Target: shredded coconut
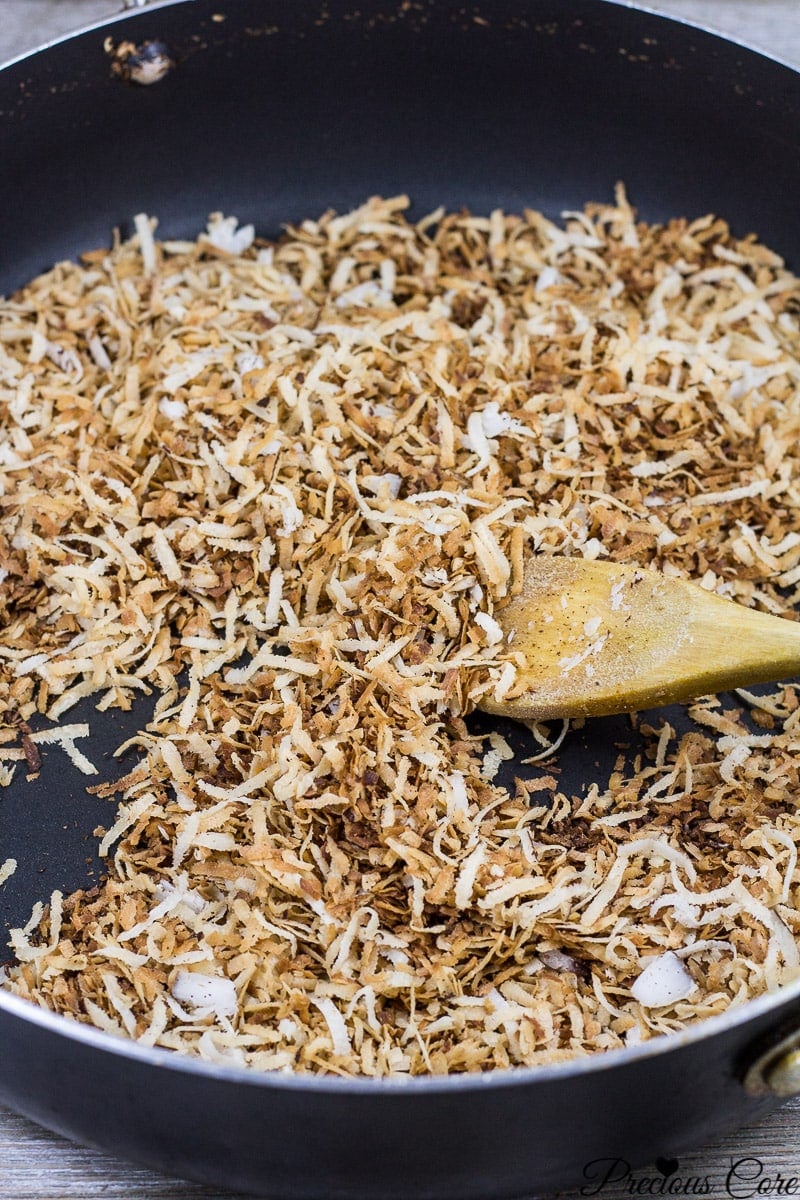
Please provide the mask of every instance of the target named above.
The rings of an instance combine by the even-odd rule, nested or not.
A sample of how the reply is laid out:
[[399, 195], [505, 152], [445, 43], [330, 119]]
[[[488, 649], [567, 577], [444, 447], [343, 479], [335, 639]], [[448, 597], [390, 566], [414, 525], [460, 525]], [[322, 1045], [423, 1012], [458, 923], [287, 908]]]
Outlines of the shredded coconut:
[[[540, 214], [439, 214], [413, 225], [402, 196], [304, 222], [270, 245], [219, 213], [195, 242], [156, 242], [152, 218], [134, 218], [135, 237], [57, 267], [0, 305], [0, 767], [2, 784], [23, 788], [42, 747], [59, 747], [86, 773], [98, 766], [80, 751], [90, 727], [62, 722], [77, 700], [125, 709], [146, 689], [156, 700], [152, 721], [132, 743], [140, 765], [91, 789], [115, 804], [98, 836], [107, 871], [96, 892], [54, 893], [10, 939], [16, 958], [2, 985], [58, 1012], [141, 1042], [257, 1069], [371, 1074], [479, 1071], [550, 1062], [667, 1034], [798, 976], [798, 692], [794, 684], [695, 702], [670, 726], [636, 717], [644, 751], [571, 795], [559, 762], [581, 732], [564, 722], [531, 729], [531, 756], [477, 730], [470, 713], [486, 697], [511, 697], [518, 682], [514, 641], [501, 638], [502, 605], [521, 588], [524, 557], [539, 552], [638, 562], [787, 617], [800, 596], [799, 283], [772, 252], [714, 218], [638, 223], [620, 187], [614, 201], [551, 222]], [[564, 668], [587, 671], [604, 634], [590, 611], [578, 626]], [[624, 612], [627, 592], [617, 587], [610, 604]]]

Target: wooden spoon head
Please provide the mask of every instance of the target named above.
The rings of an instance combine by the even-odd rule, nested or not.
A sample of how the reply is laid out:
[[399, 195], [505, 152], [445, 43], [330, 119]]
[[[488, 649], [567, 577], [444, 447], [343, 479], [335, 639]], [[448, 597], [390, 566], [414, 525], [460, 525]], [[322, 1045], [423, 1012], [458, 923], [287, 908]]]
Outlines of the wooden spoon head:
[[[663, 663], [666, 650], [684, 643], [688, 635], [688, 603], [679, 604], [661, 574], [622, 564], [538, 555], [527, 562], [522, 592], [497, 614], [518, 670], [513, 698], [493, 707], [491, 700], [485, 707], [525, 720], [634, 710], [640, 706], [641, 680], [648, 680]], [[649, 682], [646, 699], [651, 700]]]
[[780, 679], [796, 674], [800, 659], [800, 625], [769, 616], [716, 596], [685, 580], [668, 577], [656, 571], [618, 563], [536, 555], [527, 562], [522, 592], [495, 614], [507, 638], [508, 656], [517, 664], [517, 679], [506, 699], [481, 701], [483, 709], [522, 720], [595, 715], [635, 711], [755, 682]]

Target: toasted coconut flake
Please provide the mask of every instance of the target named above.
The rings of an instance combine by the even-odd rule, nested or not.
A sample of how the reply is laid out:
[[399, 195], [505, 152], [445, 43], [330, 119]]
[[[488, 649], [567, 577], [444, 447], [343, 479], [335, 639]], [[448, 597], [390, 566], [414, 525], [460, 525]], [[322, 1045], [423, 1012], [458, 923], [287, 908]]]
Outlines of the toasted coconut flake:
[[241, 254], [253, 244], [255, 232], [253, 225], [238, 227], [238, 221], [233, 217], [223, 217], [221, 213], [216, 213], [210, 218], [207, 229], [201, 240], [226, 254], [237, 255]]
[[345, 1058], [351, 1054], [351, 1044], [344, 1018], [331, 998], [316, 995], [309, 998], [321, 1012], [329, 1029], [334, 1053], [338, 1056]]
[[230, 1017], [236, 1015], [238, 1004], [235, 987], [232, 981], [220, 976], [182, 970], [177, 972], [171, 990], [173, 996], [180, 1003], [188, 1004], [195, 1008], [211, 1010], [220, 1017]]
[[665, 1007], [686, 999], [697, 989], [697, 985], [689, 972], [675, 953], [670, 950], [650, 961], [643, 971], [631, 986], [631, 993], [636, 1000], [645, 1007]]
[[139, 246], [142, 257], [144, 274], [148, 276], [154, 273], [157, 263], [157, 256], [153, 233], [154, 225], [145, 214], [139, 213], [134, 218], [134, 225], [139, 241]]
[[459, 909], [465, 909], [471, 905], [474, 888], [477, 875], [486, 857], [486, 848], [483, 844], [479, 844], [464, 861], [457, 879], [454, 892], [455, 905]]

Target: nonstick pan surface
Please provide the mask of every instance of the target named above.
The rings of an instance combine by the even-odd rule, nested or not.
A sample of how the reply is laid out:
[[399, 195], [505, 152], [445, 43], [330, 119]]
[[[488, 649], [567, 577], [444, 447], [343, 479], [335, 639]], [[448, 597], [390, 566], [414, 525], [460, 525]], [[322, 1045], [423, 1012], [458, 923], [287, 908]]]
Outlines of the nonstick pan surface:
[[[288, 221], [355, 205], [371, 194], [410, 193], [417, 214], [443, 205], [475, 210], [537, 208], [554, 217], [591, 199], [608, 200], [620, 178], [643, 219], [721, 212], [740, 235], [752, 231], [800, 268], [800, 82], [792, 70], [701, 31], [601, 0], [401, 1], [183, 0], [120, 19], [22, 60], [0, 73], [0, 291], [10, 292], [56, 260], [107, 242], [114, 225], [127, 235], [136, 211], [158, 215], [160, 236], [194, 236], [214, 209], [232, 214], [270, 236]], [[579, 1063], [486, 1076], [385, 1082], [255, 1076], [121, 1043], [0, 994], [0, 1099], [59, 1131], [173, 1173], [278, 1197], [490, 1197], [571, 1186], [592, 1158], [622, 1156], [634, 1163], [687, 1148], [768, 1110], [776, 1097], [741, 1082], [757, 1054], [800, 1024], [800, 988], [792, 987], [673, 1038]], [[39, 780], [15, 783], [0, 803], [0, 849], [20, 865], [0, 893], [0, 919], [6, 927], [24, 923], [34, 900], [90, 883], [101, 869], [92, 830], [109, 819], [109, 803], [86, 795], [85, 780], [46, 747]], [[638, 735], [627, 717], [588, 722], [561, 754], [561, 788], [576, 791], [606, 779], [619, 752], [635, 755]], [[175, 64], [158, 83], [142, 87], [113, 72], [105, 38], [162, 43]], [[92, 722], [91, 756], [109, 777], [123, 769], [110, 758], [116, 747], [147, 720], [147, 709], [97, 715], [88, 702], [69, 717]], [[498, 723], [514, 746], [524, 745], [525, 731]]]

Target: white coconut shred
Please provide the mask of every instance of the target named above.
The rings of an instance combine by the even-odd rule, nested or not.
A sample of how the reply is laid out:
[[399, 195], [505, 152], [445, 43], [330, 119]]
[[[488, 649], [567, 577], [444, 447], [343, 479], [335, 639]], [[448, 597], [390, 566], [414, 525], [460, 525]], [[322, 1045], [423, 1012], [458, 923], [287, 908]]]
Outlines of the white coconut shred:
[[[304, 222], [270, 245], [218, 214], [195, 242], [157, 242], [153, 220], [137, 215], [134, 238], [56, 267], [0, 306], [0, 779], [20, 787], [39, 767], [37, 743], [57, 743], [83, 772], [96, 772], [86, 726], [58, 724], [80, 698], [126, 708], [142, 691], [157, 696], [154, 722], [134, 741], [140, 765], [91, 789], [120, 802], [99, 835], [108, 870], [99, 887], [40, 904], [11, 939], [16, 958], [2, 986], [66, 1015], [148, 1043], [261, 1069], [368, 1074], [463, 1072], [555, 1061], [666, 1033], [786, 982], [798, 973], [800, 697], [794, 685], [691, 705], [692, 732], [642, 726], [647, 751], [577, 797], [559, 788], [558, 757], [565, 729], [535, 730], [536, 775], [520, 766], [513, 789], [498, 782], [508, 743], [471, 736], [464, 718], [484, 695], [513, 696], [516, 670], [496, 615], [519, 587], [527, 554], [558, 553], [651, 564], [772, 612], [791, 614], [800, 578], [800, 285], [775, 254], [711, 216], [653, 227], [637, 221], [620, 187], [613, 205], [591, 205], [556, 225], [535, 212], [484, 218], [440, 211], [411, 224], [402, 196]], [[31, 732], [33, 714], [49, 718], [52, 731]], [[602, 630], [576, 630], [576, 648]]]

